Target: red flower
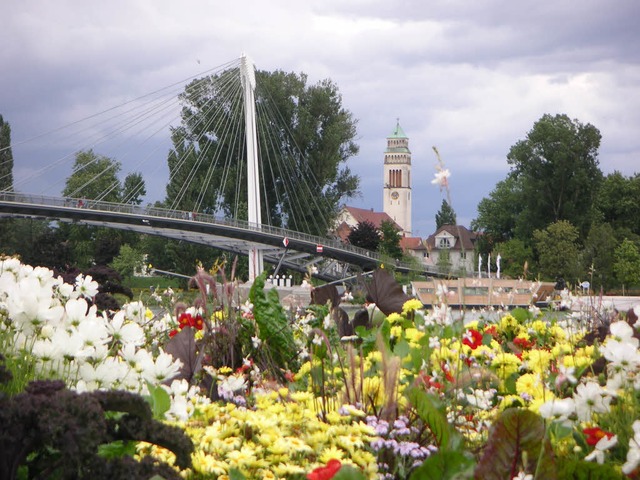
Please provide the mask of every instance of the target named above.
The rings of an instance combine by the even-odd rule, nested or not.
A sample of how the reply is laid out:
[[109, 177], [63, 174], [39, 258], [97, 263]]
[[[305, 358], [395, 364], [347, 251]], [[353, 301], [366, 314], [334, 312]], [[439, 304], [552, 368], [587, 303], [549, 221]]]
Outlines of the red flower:
[[590, 428], [585, 428], [583, 431], [586, 437], [586, 441], [588, 445], [593, 446], [597, 444], [599, 440], [606, 436], [609, 440], [614, 434], [610, 432], [605, 431], [598, 427], [592, 427]]
[[536, 343], [521, 337], [518, 337], [514, 339], [513, 343], [523, 349], [527, 349], [533, 347]]
[[462, 344], [469, 346], [473, 351], [477, 348], [482, 345], [483, 335], [478, 331], [474, 329], [469, 329], [463, 336]]
[[172, 329], [169, 333], [169, 337], [172, 338], [178, 333], [178, 330], [176, 329]]
[[340, 461], [336, 459], [332, 459], [328, 461], [326, 466], [316, 468], [311, 472], [307, 474], [306, 478], [309, 480], [328, 480], [334, 477], [334, 476], [340, 469], [342, 465]]
[[485, 332], [495, 338], [498, 336], [497, 327], [494, 325], [488, 326], [490, 327], [485, 328]]
[[197, 315], [195, 318], [189, 313], [183, 311], [178, 318], [179, 328], [182, 329], [186, 327], [192, 327], [202, 331], [203, 328], [203, 320], [201, 315]]

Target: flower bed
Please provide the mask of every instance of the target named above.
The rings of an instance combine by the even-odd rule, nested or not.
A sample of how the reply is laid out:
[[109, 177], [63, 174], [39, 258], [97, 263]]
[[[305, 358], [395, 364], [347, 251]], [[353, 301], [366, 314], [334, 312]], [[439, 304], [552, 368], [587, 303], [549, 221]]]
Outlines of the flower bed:
[[[287, 312], [257, 281], [249, 304], [236, 308], [231, 287], [223, 299], [206, 296], [215, 278], [201, 270], [196, 279], [203, 296], [193, 307], [181, 306], [158, 318], [139, 302], [127, 304], [118, 312], [99, 313], [90, 301], [98, 286], [90, 278], [78, 277], [75, 286], [64, 284], [47, 269], [29, 267], [12, 258], [0, 261], [0, 347], [15, 378], [6, 390], [10, 398], [23, 390], [28, 380], [60, 377], [72, 391], [124, 390], [148, 397], [155, 416], [187, 433], [194, 446], [190, 467], [181, 469], [182, 478], [380, 478], [637, 478], [640, 461], [640, 407], [637, 374], [640, 362], [636, 324], [639, 310], [623, 315], [597, 311], [584, 316], [521, 309], [485, 315], [474, 321], [454, 320], [445, 304], [425, 313], [419, 301], [409, 300], [400, 311], [383, 316], [370, 305], [371, 325], [357, 328], [354, 335], [339, 335], [338, 309], [316, 304], [303, 311]], [[136, 458], [155, 458], [174, 464], [174, 454], [154, 444], [137, 442]]]

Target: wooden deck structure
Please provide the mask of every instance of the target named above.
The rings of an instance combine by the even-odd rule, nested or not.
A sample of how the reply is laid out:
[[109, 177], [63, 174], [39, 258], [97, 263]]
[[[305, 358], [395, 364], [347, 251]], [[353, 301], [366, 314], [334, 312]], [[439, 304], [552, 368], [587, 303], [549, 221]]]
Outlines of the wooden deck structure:
[[505, 308], [526, 307], [533, 304], [546, 306], [554, 297], [554, 283], [548, 282], [529, 281], [520, 279], [476, 278], [463, 277], [456, 279], [443, 279], [431, 278], [424, 281], [412, 281], [413, 294], [426, 306], [442, 303], [442, 292], [446, 292], [446, 303], [453, 307], [467, 308], [480, 307], [500, 307]]

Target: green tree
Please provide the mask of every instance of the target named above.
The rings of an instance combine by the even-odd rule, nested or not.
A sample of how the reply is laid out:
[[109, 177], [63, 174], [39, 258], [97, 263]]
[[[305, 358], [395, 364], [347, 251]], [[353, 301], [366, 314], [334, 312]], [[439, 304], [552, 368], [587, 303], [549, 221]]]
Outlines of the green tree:
[[[4, 121], [2, 115], [0, 115], [0, 192], [4, 191], [9, 192], [13, 192], [13, 159], [11, 145], [11, 129], [9, 123]], [[16, 219], [10, 218], [0, 218], [0, 253], [11, 253], [18, 244], [15, 240], [16, 223]]]
[[506, 179], [497, 183], [495, 188], [490, 193], [488, 198], [483, 198], [478, 205], [478, 217], [471, 222], [471, 228], [475, 231], [481, 231], [486, 244], [486, 251], [480, 251], [484, 254], [490, 253], [494, 244], [507, 241], [515, 237], [518, 219], [523, 207], [521, 181], [510, 173]]
[[77, 152], [72, 174], [67, 178], [65, 186], [62, 193], [65, 196], [73, 198], [82, 198], [115, 202], [119, 201], [121, 197], [121, 185], [117, 175], [121, 168], [120, 162], [95, 153], [92, 150]]
[[[85, 202], [89, 200], [99, 200], [115, 202], [119, 202], [122, 194], [122, 186], [118, 178], [118, 174], [121, 168], [120, 163], [113, 159], [97, 154], [91, 150], [77, 152], [72, 174], [67, 178], [63, 194], [68, 197], [81, 199]], [[115, 233], [110, 229], [71, 224], [61, 224], [59, 233], [68, 240], [72, 249], [73, 265], [82, 269], [90, 267], [93, 263], [105, 265], [112, 261], [120, 248], [121, 235]]]
[[400, 232], [394, 223], [387, 220], [381, 222], [379, 231], [380, 237], [380, 242], [378, 246], [378, 251], [382, 254], [390, 257], [395, 260], [403, 258], [403, 251], [400, 245], [401, 236]]
[[501, 275], [505, 277], [514, 278], [524, 278], [528, 273], [529, 266], [533, 266], [533, 252], [531, 247], [525, 244], [522, 240], [516, 238], [497, 244], [494, 248], [495, 254], [500, 254], [501, 260]]
[[594, 290], [601, 288], [607, 289], [613, 286], [615, 280], [613, 271], [614, 257], [614, 252], [618, 243], [615, 234], [613, 227], [608, 223], [602, 223], [596, 222], [591, 227], [584, 243], [583, 258], [583, 269], [590, 274], [590, 282]]
[[435, 220], [436, 222], [436, 230], [445, 225], [457, 225], [457, 220], [455, 211], [447, 201], [448, 200], [443, 199], [440, 209], [436, 214]]
[[554, 280], [561, 277], [570, 282], [576, 282], [581, 275], [581, 263], [580, 248], [578, 243], [579, 233], [578, 229], [565, 219], [553, 223], [543, 230], [534, 230], [534, 243], [538, 258], [540, 274], [545, 278]]
[[[258, 149], [261, 163], [262, 223], [291, 228], [308, 233], [326, 235], [341, 202], [357, 193], [359, 179], [343, 164], [359, 150], [355, 143], [356, 123], [350, 112], [343, 108], [341, 96], [336, 85], [328, 79], [309, 86], [305, 74], [257, 71], [255, 93], [257, 109]], [[238, 71], [227, 71], [217, 76], [198, 79], [188, 85], [181, 97], [183, 103], [182, 124], [172, 131], [173, 148], [168, 157], [170, 181], [167, 187], [167, 204], [178, 209], [217, 212], [236, 218], [247, 218], [246, 154], [244, 150], [244, 123], [242, 119], [242, 102], [237, 99]], [[269, 118], [268, 111], [277, 113]]]
[[525, 140], [518, 141], [510, 150], [507, 156], [508, 162], [511, 166], [511, 172], [520, 182], [523, 194], [518, 200], [524, 204], [521, 219], [522, 231], [517, 236], [525, 241], [533, 230], [546, 228], [550, 223], [565, 220], [576, 226], [583, 237], [587, 232], [593, 218], [593, 208], [603, 176], [599, 168], [598, 153], [601, 137], [599, 130], [590, 124], [583, 124], [563, 114], [553, 116], [546, 114], [536, 122]]
[[640, 285], [640, 252], [636, 244], [628, 239], [624, 239], [622, 243], [616, 248], [614, 254], [615, 262], [613, 266], [616, 276], [623, 287], [623, 296], [625, 287], [631, 287]]
[[365, 221], [360, 222], [352, 229], [347, 238], [350, 244], [359, 247], [373, 251], [377, 251], [381, 241], [380, 232], [371, 221], [363, 220]]
[[122, 187], [121, 199], [119, 200], [123, 203], [127, 203], [136, 205], [140, 205], [143, 201], [142, 198], [147, 194], [145, 182], [141, 173], [137, 172], [129, 173], [125, 178]]
[[625, 233], [629, 232], [635, 235], [640, 235], [640, 203], [638, 200], [640, 197], [640, 174], [636, 174], [632, 176], [627, 177], [616, 171], [605, 177], [597, 198], [596, 207], [600, 213], [603, 221], [609, 223], [616, 232]]
[[144, 255], [127, 244], [123, 244], [120, 248], [120, 252], [113, 260], [109, 266], [115, 270], [125, 279], [132, 277], [136, 270], [140, 269], [144, 264]]
[[11, 129], [10, 124], [3, 119], [2, 115], [0, 115], [0, 191], [13, 191], [13, 159], [11, 145]]

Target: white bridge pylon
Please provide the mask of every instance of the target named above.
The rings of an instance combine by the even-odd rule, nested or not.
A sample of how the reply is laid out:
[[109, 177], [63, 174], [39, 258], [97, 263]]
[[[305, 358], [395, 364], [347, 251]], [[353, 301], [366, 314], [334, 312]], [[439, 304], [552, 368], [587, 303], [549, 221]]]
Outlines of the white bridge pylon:
[[[243, 53], [240, 59], [240, 73], [243, 87], [247, 157], [248, 215], [248, 222], [258, 228], [261, 228], [261, 208], [258, 156], [255, 99], [254, 93], [256, 84], [254, 63]], [[256, 247], [249, 249], [249, 281], [252, 282], [264, 271], [263, 251]]]

